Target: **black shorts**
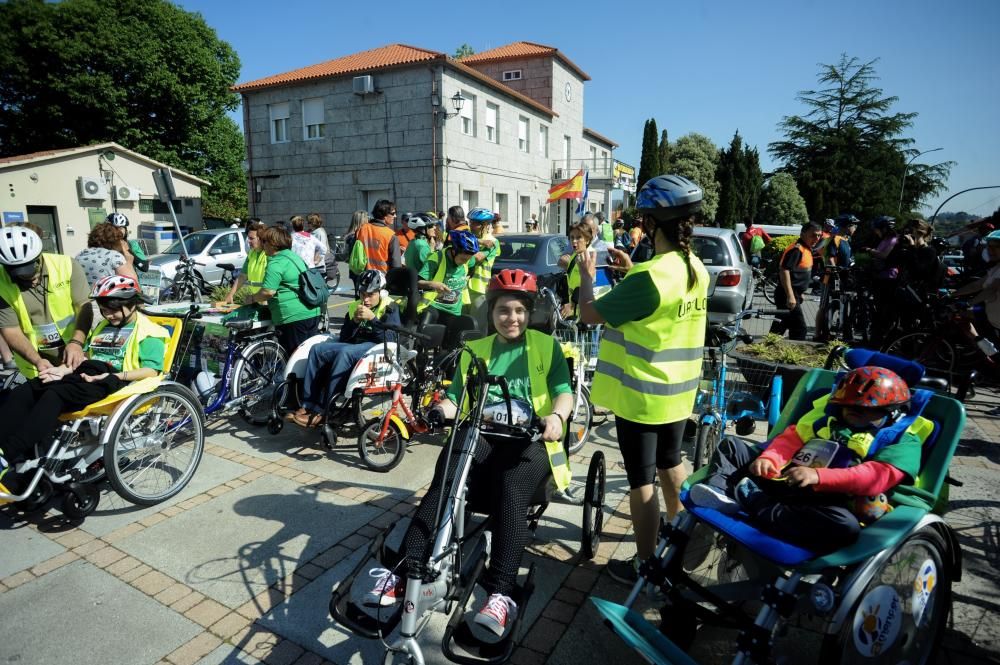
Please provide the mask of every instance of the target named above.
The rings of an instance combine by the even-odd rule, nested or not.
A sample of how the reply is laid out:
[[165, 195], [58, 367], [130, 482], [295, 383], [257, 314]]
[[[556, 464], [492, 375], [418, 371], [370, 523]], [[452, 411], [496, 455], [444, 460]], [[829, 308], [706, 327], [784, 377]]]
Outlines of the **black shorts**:
[[681, 464], [681, 448], [687, 419], [665, 424], [650, 425], [639, 423], [615, 416], [616, 431], [630, 489], [636, 489], [643, 486], [653, 484], [657, 470], [671, 469]]

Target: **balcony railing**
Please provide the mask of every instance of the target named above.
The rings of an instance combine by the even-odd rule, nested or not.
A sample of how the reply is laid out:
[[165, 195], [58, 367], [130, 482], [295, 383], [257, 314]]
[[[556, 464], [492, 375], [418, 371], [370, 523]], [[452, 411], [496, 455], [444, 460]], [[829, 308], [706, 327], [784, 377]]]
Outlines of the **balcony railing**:
[[562, 181], [572, 177], [581, 169], [588, 171], [590, 180], [611, 180], [613, 159], [609, 156], [609, 158], [557, 160], [553, 160], [552, 177], [553, 181]]

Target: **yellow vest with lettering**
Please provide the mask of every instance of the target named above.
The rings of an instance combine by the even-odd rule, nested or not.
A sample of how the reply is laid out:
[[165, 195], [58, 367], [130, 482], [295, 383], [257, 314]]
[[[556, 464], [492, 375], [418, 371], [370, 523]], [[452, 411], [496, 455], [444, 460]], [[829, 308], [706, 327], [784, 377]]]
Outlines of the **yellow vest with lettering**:
[[[532, 407], [537, 417], [542, 418], [552, 413], [553, 407], [547, 381], [550, 369], [554, 360], [552, 338], [535, 330], [527, 329], [525, 335], [525, 341], [532, 400]], [[569, 486], [572, 478], [568, 457], [562, 441], [545, 441], [545, 447], [556, 488], [562, 490]], [[488, 337], [468, 342], [468, 346], [478, 358], [489, 364], [496, 334]], [[466, 376], [471, 361], [467, 355], [463, 353], [460, 364], [461, 376]], [[463, 410], [469, 407], [465, 404]]]
[[[47, 277], [46, 296], [48, 311], [63, 341], [68, 343], [75, 331], [75, 312], [72, 300], [72, 278], [73, 266], [71, 257], [44, 253], [41, 256]], [[0, 297], [9, 304], [16, 314], [21, 329], [34, 349], [38, 350], [38, 341], [35, 328], [30, 319], [30, 314], [24, 302], [20, 288], [10, 279], [5, 270], [0, 270]], [[15, 353], [14, 359], [22, 374], [29, 379], [38, 376], [37, 368]]]
[[[171, 335], [167, 329], [153, 322], [147, 317], [141, 313], [137, 313], [134, 329], [127, 342], [123, 360], [122, 371], [127, 371], [140, 369], [139, 352], [140, 342], [150, 337], [168, 340]], [[88, 339], [87, 344], [104, 329], [108, 324], [108, 320], [103, 320], [91, 333]]]
[[707, 290], [710, 278], [701, 261], [692, 253], [690, 259], [698, 281], [688, 290], [688, 269], [682, 253], [674, 251], [633, 266], [626, 278], [614, 288], [629, 288], [629, 280], [644, 272], [649, 274], [660, 295], [658, 308], [645, 319], [627, 322], [619, 326], [606, 325], [602, 339], [592, 389], [593, 402], [628, 420], [645, 424], [664, 424], [680, 421], [691, 415], [701, 376], [701, 368], [707, 320]]
[[250, 287], [254, 294], [262, 287], [267, 264], [267, 254], [262, 250], [257, 250], [251, 250], [248, 255], [245, 267], [246, 275], [245, 284]]
[[[482, 263], [476, 263], [473, 268], [469, 279], [467, 288], [463, 293], [463, 303], [467, 304], [471, 304], [471, 294], [484, 295], [492, 276], [492, 267], [500, 251], [497, 251], [492, 257], [484, 259]], [[491, 240], [496, 243], [500, 242], [491, 234], [487, 232], [478, 240]]]

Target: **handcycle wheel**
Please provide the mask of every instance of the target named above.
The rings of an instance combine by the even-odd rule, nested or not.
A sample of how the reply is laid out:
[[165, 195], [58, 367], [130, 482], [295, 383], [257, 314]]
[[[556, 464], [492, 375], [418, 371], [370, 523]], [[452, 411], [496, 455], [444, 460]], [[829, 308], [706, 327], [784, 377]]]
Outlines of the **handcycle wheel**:
[[934, 662], [943, 632], [951, 601], [952, 571], [948, 562], [946, 541], [936, 529], [928, 527], [913, 534], [889, 557], [880, 564], [870, 582], [866, 585], [837, 633], [826, 637], [821, 653], [826, 657], [821, 662], [841, 664], [882, 662], [922, 664]]
[[62, 506], [62, 512], [67, 516], [71, 518], [80, 519], [84, 518], [94, 512], [99, 504], [100, 496], [100, 491], [95, 485], [89, 484], [79, 484], [75, 491], [67, 491], [63, 499]]
[[603, 527], [604, 515], [603, 511], [606, 479], [606, 465], [603, 451], [596, 451], [592, 457], [588, 470], [583, 507], [583, 517], [581, 547], [581, 551], [585, 559], [593, 559], [600, 544]]
[[370, 420], [362, 429], [358, 439], [358, 451], [362, 460], [369, 469], [379, 472], [387, 472], [396, 467], [402, 461], [406, 448], [406, 442], [396, 424], [390, 420], [384, 436], [380, 436], [384, 419]]
[[155, 505], [179, 493], [189, 482], [200, 462], [204, 446], [204, 427], [202, 409], [196, 397], [186, 388], [176, 385], [162, 385], [153, 392], [127, 401], [111, 419], [112, 425], [105, 444], [104, 463], [110, 484], [120, 496], [137, 505]]
[[590, 390], [584, 385], [575, 400], [573, 412], [571, 418], [568, 452], [573, 455], [582, 449], [588, 438], [593, 424], [594, 411], [590, 398]]
[[287, 361], [287, 353], [276, 341], [268, 339], [250, 345], [242, 354], [233, 370], [232, 381], [234, 399], [242, 399], [239, 411], [241, 416], [251, 425], [261, 425], [267, 422], [272, 408], [272, 398], [281, 383]]
[[721, 429], [719, 421], [708, 423], [700, 423], [696, 438], [696, 443], [692, 460], [693, 470], [697, 470], [708, 463], [716, 449], [721, 438]]

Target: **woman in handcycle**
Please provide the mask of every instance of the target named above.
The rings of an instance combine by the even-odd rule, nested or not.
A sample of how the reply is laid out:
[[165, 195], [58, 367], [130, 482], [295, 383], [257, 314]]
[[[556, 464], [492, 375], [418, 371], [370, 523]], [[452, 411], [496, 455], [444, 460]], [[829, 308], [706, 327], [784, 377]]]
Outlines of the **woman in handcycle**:
[[[0, 434], [0, 451], [11, 464], [30, 455], [35, 444], [44, 443], [53, 436], [58, 427], [60, 414], [77, 410], [102, 399], [124, 387], [127, 383], [158, 375], [162, 370], [169, 332], [138, 311], [139, 303], [145, 302], [135, 278], [112, 274], [101, 279], [94, 285], [90, 298], [95, 300], [105, 320], [92, 331], [87, 341], [85, 351], [88, 358], [74, 370], [65, 365], [44, 369], [39, 375], [13, 390], [0, 410], [0, 421], [6, 424]], [[0, 482], [15, 493], [20, 493], [22, 481], [0, 458]]]
[[288, 417], [302, 427], [321, 427], [329, 399], [343, 391], [343, 386], [355, 364], [374, 346], [386, 342], [395, 342], [396, 334], [387, 329], [373, 324], [380, 323], [390, 326], [400, 326], [399, 309], [384, 290], [387, 281], [383, 272], [376, 270], [366, 270], [358, 278], [357, 282], [360, 298], [349, 306], [342, 325], [338, 342], [332, 340], [318, 344], [310, 348], [304, 379], [302, 408]]
[[[489, 374], [505, 377], [509, 388], [510, 410], [499, 386], [490, 386], [483, 414], [484, 423], [507, 423], [508, 413], [513, 425], [525, 427], [538, 417], [543, 441], [562, 441], [564, 428], [573, 404], [568, 367], [558, 343], [552, 337], [526, 328], [538, 290], [534, 274], [519, 270], [504, 269], [491, 279], [487, 292], [488, 313], [498, 333], [470, 345], [475, 354], [483, 353]], [[493, 522], [490, 565], [481, 582], [489, 597], [473, 621], [501, 637], [518, 612], [511, 596], [529, 536], [526, 513], [534, 493], [552, 474], [557, 486], [569, 484], [568, 460], [529, 439], [492, 434], [485, 424], [468, 479], [470, 490], [488, 500]], [[422, 500], [403, 539], [405, 567], [398, 575], [379, 567], [368, 572], [376, 580], [364, 603], [373, 606], [390, 606], [404, 598], [406, 582], [418, 583], [433, 542], [436, 511], [445, 481], [444, 470], [446, 463], [450, 476], [455, 473], [460, 449], [452, 450], [450, 460], [446, 449], [439, 458], [430, 488]], [[466, 352], [443, 401], [430, 413], [430, 419], [439, 422], [456, 418], [466, 369], [471, 361]]]

